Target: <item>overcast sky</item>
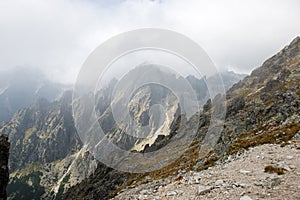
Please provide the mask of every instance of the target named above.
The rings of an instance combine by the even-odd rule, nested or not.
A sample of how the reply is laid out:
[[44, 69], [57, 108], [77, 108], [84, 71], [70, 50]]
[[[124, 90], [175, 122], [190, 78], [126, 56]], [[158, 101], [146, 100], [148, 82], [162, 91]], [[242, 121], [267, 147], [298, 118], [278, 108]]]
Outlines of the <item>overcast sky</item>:
[[89, 54], [102, 42], [116, 34], [133, 29], [146, 27], [167, 28], [184, 34], [200, 44], [219, 68], [233, 70], [246, 73], [259, 66], [266, 59], [281, 49], [300, 33], [300, 1], [296, 0], [168, 0], [153, 1], [147, 0], [104, 0], [100, 1], [94, 0], [87, 1], [71, 0], [1, 0], [0, 5], [0, 70], [5, 70], [17, 66], [22, 66], [39, 68], [46, 72], [48, 76], [68, 84], [74, 81], [81, 66]]

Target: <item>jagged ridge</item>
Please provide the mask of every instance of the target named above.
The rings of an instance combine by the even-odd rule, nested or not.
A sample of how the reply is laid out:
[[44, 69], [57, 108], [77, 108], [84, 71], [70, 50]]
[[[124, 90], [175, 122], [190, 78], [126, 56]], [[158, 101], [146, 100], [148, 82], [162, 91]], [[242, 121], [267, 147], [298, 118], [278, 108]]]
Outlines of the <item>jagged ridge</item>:
[[[222, 159], [229, 155], [250, 147], [268, 143], [276, 143], [283, 144], [287, 141], [299, 136], [300, 124], [300, 55], [300, 40], [298, 36], [290, 45], [286, 47], [280, 52], [268, 60], [259, 68], [253, 71], [252, 74], [233, 86], [227, 93], [227, 112], [225, 124], [216, 146], [207, 154], [199, 155], [199, 145], [208, 128], [209, 124], [210, 115], [214, 108], [211, 108], [209, 100], [204, 107], [204, 113], [201, 114], [199, 123], [192, 120], [186, 123], [193, 125], [199, 124], [198, 137], [187, 151], [180, 159], [160, 170], [145, 174], [121, 174], [114, 178], [126, 177], [125, 182], [119, 182], [112, 188], [116, 188], [120, 184], [124, 185], [116, 191], [151, 181], [164, 178], [177, 173], [181, 170], [201, 170], [213, 165], [217, 160]], [[107, 197], [107, 192], [103, 193], [103, 190], [97, 188], [104, 180], [107, 182], [113, 178], [109, 173], [99, 183], [97, 180], [102, 168], [98, 168], [95, 174], [83, 183], [75, 187], [71, 188], [65, 196], [65, 199], [81, 197], [90, 198], [101, 196]], [[88, 190], [85, 188], [93, 188]]]

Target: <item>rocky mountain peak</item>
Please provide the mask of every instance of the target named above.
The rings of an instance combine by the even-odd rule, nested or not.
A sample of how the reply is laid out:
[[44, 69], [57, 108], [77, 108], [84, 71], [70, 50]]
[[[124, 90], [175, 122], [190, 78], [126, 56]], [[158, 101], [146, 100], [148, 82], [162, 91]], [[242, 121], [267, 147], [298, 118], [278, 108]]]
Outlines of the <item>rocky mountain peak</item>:
[[9, 136], [12, 147], [10, 151], [11, 155], [10, 160], [10, 166], [12, 171], [25, 167], [33, 163], [45, 163], [54, 161], [58, 159], [61, 159], [77, 151], [81, 148], [81, 142], [75, 129], [71, 110], [72, 92], [65, 92], [61, 100], [50, 103], [45, 99], [39, 99], [28, 108], [20, 110], [16, 113], [11, 121], [0, 127], [0, 132], [7, 134]]
[[270, 58], [265, 61], [262, 65], [256, 69], [252, 71], [251, 75], [247, 77], [238, 83], [235, 84], [229, 91], [227, 97], [229, 98], [240, 95], [241, 91], [247, 95], [256, 93], [260, 90], [267, 85], [269, 86], [273, 84], [270, 82], [282, 82], [286, 81], [291, 74], [297, 74], [300, 70], [300, 38], [298, 35], [291, 43], [285, 47], [279, 52]]
[[261, 76], [263, 77], [272, 75], [277, 73], [284, 69], [294, 70], [293, 69], [294, 65], [290, 66], [289, 64], [294, 64], [290, 62], [294, 62], [298, 61], [299, 63], [300, 49], [300, 37], [296, 37], [290, 44], [285, 47], [278, 53], [273, 56], [264, 62], [262, 66], [253, 71], [251, 75], [254, 76]]

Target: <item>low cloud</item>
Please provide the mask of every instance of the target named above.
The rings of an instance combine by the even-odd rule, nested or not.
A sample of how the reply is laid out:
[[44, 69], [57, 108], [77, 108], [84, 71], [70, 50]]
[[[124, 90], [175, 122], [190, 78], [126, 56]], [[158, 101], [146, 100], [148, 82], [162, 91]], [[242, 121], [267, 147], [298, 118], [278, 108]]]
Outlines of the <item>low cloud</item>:
[[81, 66], [87, 57], [97, 46], [110, 37], [119, 33], [133, 29], [147, 27], [167, 28], [185, 34], [202, 46], [220, 69], [233, 69], [240, 72], [249, 72], [254, 68], [258, 66], [267, 58], [278, 51], [300, 33], [300, 28], [298, 20], [300, 16], [300, 2], [296, 0], [267, 0], [263, 1], [255, 0], [247, 0], [243, 1], [233, 0], [222, 1], [218, 0], [207, 1], [197, 0], [163, 0], [159, 1], [139, 0], [88, 1], [70, 0], [63, 1], [59, 0], [32, 0], [28, 1], [16, 0], [0, 1], [0, 69], [6, 69], [18, 66], [30, 66], [42, 69], [51, 78], [57, 81], [70, 83], [74, 81]]

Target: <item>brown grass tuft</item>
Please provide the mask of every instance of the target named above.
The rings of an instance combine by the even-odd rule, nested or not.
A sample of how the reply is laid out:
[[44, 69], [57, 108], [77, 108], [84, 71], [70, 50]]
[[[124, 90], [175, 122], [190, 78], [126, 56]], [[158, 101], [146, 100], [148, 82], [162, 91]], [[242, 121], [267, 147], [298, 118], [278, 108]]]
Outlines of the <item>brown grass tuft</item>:
[[280, 167], [276, 167], [269, 165], [265, 167], [264, 171], [267, 173], [277, 173], [279, 175], [283, 175], [284, 173], [284, 168]]

